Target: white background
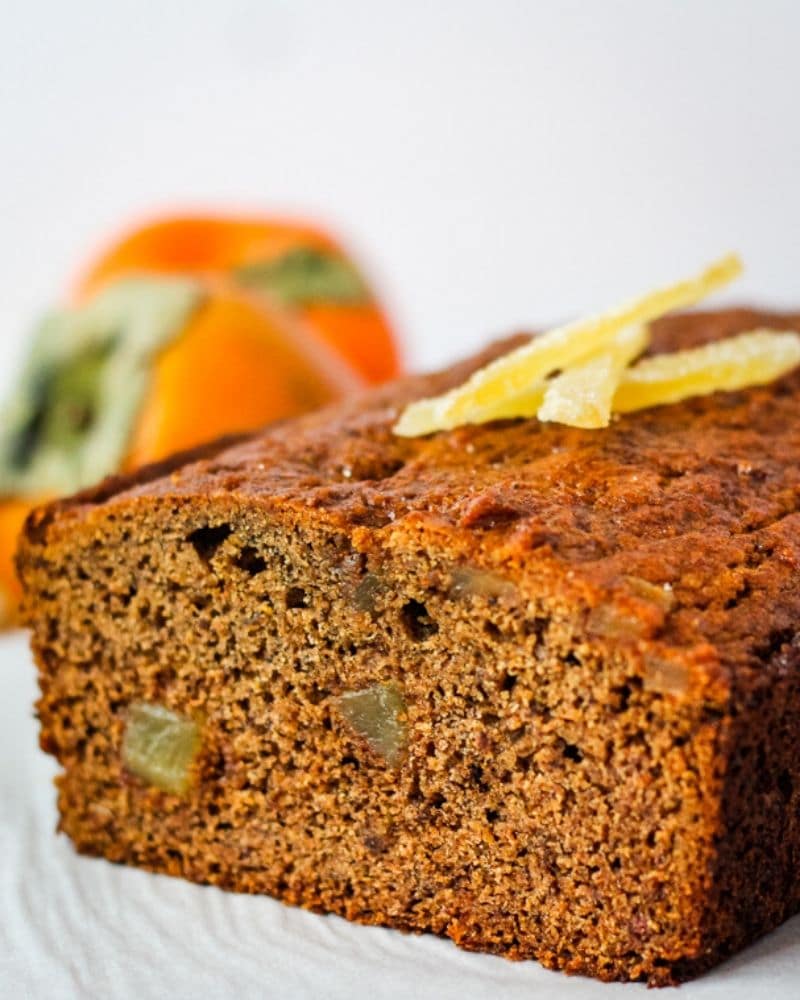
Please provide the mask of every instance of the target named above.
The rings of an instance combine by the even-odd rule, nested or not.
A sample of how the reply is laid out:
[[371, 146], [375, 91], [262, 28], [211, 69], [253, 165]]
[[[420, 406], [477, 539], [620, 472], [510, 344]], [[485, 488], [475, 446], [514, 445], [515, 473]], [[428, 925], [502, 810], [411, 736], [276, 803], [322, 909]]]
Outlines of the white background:
[[[413, 366], [437, 364], [509, 328], [566, 317], [683, 273], [730, 247], [741, 250], [750, 268], [734, 299], [800, 304], [800, 4], [791, 0], [641, 0], [558, 2], [227, 0], [0, 0], [0, 384], [41, 307], [57, 299], [88, 253], [124, 223], [173, 206], [258, 208], [321, 218], [345, 234], [366, 262], [393, 309]], [[267, 900], [232, 897], [74, 857], [63, 838], [53, 838], [52, 765], [34, 750], [32, 673], [21, 639], [0, 640], [0, 995], [14, 997], [311, 996], [315, 997], [581, 997], [642, 996], [639, 987], [618, 990], [477, 956], [465, 956], [443, 942], [355, 928], [288, 910]], [[798, 997], [800, 926], [797, 920], [680, 997]]]
[[258, 207], [322, 218], [349, 237], [389, 298], [414, 366], [438, 363], [512, 327], [554, 320], [607, 303], [683, 272], [732, 247], [742, 251], [750, 270], [733, 297], [782, 304], [800, 302], [800, 49], [800, 4], [791, 0], [564, 0], [560, 2], [443, 0], [217, 0], [0, 0], [0, 281], [1, 367], [41, 307], [58, 296], [85, 256], [124, 223], [172, 206]]

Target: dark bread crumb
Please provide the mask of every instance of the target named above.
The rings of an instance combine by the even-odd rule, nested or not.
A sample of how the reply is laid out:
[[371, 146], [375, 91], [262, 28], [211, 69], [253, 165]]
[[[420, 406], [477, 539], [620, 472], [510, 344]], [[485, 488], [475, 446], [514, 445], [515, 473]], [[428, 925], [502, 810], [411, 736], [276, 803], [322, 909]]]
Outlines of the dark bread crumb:
[[[364, 922], [449, 935], [460, 945], [607, 979], [642, 979], [659, 986], [695, 976], [800, 909], [800, 642], [794, 633], [800, 616], [800, 374], [771, 385], [633, 414], [600, 433], [517, 420], [415, 440], [395, 439], [390, 429], [405, 401], [459, 383], [486, 355], [437, 376], [403, 381], [334, 408], [104, 485], [31, 515], [18, 560], [40, 676], [41, 746], [58, 757], [60, 825], [81, 851], [241, 891], [270, 893], [294, 904]], [[120, 758], [128, 706], [142, 702], [161, 705], [202, 725], [202, 744], [191, 790], [182, 798], [150, 787], [127, 771]], [[404, 745], [398, 763], [383, 760], [336, 709], [343, 694], [389, 684], [402, 696]], [[800, 318], [734, 310], [664, 320], [654, 330], [657, 350], [689, 345], [760, 325], [800, 329]]]

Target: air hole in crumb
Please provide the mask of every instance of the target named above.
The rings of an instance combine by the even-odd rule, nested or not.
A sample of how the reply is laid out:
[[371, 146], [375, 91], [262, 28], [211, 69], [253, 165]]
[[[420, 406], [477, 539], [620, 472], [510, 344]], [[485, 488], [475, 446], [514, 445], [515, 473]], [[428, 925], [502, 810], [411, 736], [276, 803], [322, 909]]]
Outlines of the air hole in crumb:
[[631, 687], [627, 683], [619, 686], [612, 688], [612, 694], [616, 696], [616, 704], [612, 706], [612, 711], [619, 713], [624, 712], [628, 710], [632, 691]]
[[485, 813], [486, 819], [488, 823], [492, 824], [496, 822], [499, 818], [500, 814], [497, 810], [491, 809], [487, 809]]
[[500, 639], [502, 635], [500, 628], [493, 622], [487, 619], [484, 624], [484, 632], [490, 637], [494, 639]]
[[512, 691], [516, 685], [518, 678], [514, 674], [507, 673], [504, 678], [501, 685], [501, 690], [508, 692]]
[[564, 757], [575, 762], [581, 762], [583, 759], [583, 755], [580, 749], [574, 744], [568, 743], [564, 745], [563, 752]]
[[156, 686], [159, 691], [165, 691], [176, 679], [176, 671], [172, 668], [165, 668], [157, 671], [155, 678]]
[[783, 770], [777, 780], [777, 787], [785, 801], [790, 801], [793, 793], [793, 782], [790, 774], [787, 770]]
[[305, 589], [294, 586], [287, 589], [286, 594], [286, 608], [291, 609], [302, 608], [307, 607], [307, 595]]
[[323, 688], [314, 682], [307, 694], [307, 698], [310, 704], [314, 705], [318, 705], [329, 697], [330, 692], [327, 688]]
[[610, 864], [610, 868], [615, 871], [620, 870], [621, 866], [621, 860], [618, 858], [613, 858]]
[[780, 652], [784, 646], [790, 644], [794, 638], [795, 630], [790, 628], [776, 629], [771, 630], [767, 638], [766, 642], [757, 647], [756, 652], [758, 656], [766, 661], [770, 660]]
[[380, 834], [372, 832], [367, 832], [363, 837], [363, 842], [365, 846], [371, 853], [379, 855], [384, 854], [389, 847], [389, 843], [386, 837]]
[[483, 768], [479, 765], [474, 764], [470, 766], [470, 776], [473, 782], [481, 792], [487, 792], [489, 788], [488, 784], [484, 781], [484, 773]]
[[233, 562], [237, 567], [252, 576], [258, 575], [266, 569], [266, 561], [259, 555], [257, 550], [252, 546], [246, 545], [241, 550]]
[[550, 623], [548, 618], [537, 617], [531, 620], [526, 620], [523, 624], [523, 630], [525, 635], [531, 635], [535, 637], [537, 642], [543, 642]]
[[649, 831], [645, 839], [645, 843], [648, 848], [654, 848], [656, 841], [656, 835], [654, 831]]
[[401, 610], [401, 620], [409, 636], [415, 641], [424, 641], [430, 638], [438, 632], [439, 628], [438, 624], [430, 617], [424, 604], [412, 599], [405, 604]]
[[207, 526], [197, 529], [188, 535], [187, 539], [192, 545], [201, 559], [206, 562], [210, 561], [219, 547], [232, 533], [232, 527], [226, 523], [214, 526]]

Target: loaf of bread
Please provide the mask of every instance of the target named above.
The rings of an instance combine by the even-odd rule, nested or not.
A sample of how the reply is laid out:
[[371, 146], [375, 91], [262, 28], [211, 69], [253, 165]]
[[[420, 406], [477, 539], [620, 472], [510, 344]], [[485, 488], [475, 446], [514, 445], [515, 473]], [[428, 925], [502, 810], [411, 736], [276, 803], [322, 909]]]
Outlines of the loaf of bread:
[[[60, 825], [81, 852], [371, 923], [450, 936], [458, 945], [599, 977], [670, 985], [698, 974], [800, 909], [800, 442], [800, 374], [770, 384], [631, 414], [596, 432], [520, 419], [405, 440], [390, 430], [405, 402], [458, 384], [486, 355], [437, 376], [404, 380], [344, 404], [120, 478], [33, 513], [17, 558], [41, 685], [41, 744], [58, 758]], [[800, 317], [728, 311], [671, 318], [655, 325], [654, 350], [692, 345], [760, 325], [800, 329]]]

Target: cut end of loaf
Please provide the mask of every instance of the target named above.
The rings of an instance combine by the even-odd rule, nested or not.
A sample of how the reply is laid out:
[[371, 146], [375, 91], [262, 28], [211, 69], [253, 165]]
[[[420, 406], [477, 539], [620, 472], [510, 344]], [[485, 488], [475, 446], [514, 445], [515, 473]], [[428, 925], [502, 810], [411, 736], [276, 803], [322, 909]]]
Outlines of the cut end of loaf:
[[[658, 693], [625, 654], [603, 653], [581, 632], [583, 611], [545, 593], [529, 592], [499, 572], [426, 547], [377, 558], [354, 547], [350, 539], [211, 500], [202, 509], [168, 502], [104, 511], [47, 553], [29, 550], [25, 572], [37, 600], [35, 646], [42, 669], [42, 743], [65, 767], [59, 782], [61, 825], [82, 851], [241, 891], [270, 893], [289, 902], [367, 922], [450, 935], [461, 945], [597, 976], [672, 981], [677, 962], [700, 956], [699, 898], [713, 832], [713, 789], [692, 769], [692, 760], [714, 748], [718, 722], [700, 706]], [[194, 721], [202, 735], [184, 788], [133, 766], [124, 753], [134, 714], [143, 703]], [[658, 896], [641, 885], [642, 870], [660, 871]], [[609, 621], [595, 614], [594, 629], [608, 629]], [[663, 771], [668, 755], [680, 764]]]

